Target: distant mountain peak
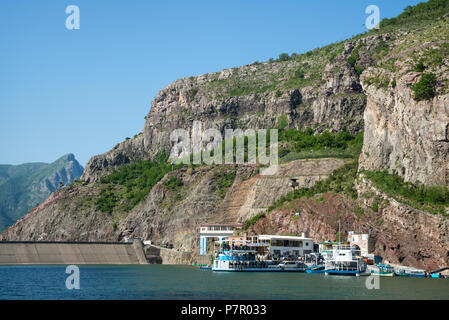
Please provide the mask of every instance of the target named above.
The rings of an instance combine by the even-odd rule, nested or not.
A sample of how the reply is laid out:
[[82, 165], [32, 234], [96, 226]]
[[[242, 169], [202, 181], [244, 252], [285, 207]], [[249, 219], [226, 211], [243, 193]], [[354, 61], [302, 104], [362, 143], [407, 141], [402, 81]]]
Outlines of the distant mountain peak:
[[69, 153], [50, 163], [30, 163], [19, 165], [2, 165], [3, 170], [0, 170], [0, 232], [20, 218], [36, 205], [40, 203], [52, 193], [63, 185], [65, 186], [71, 184], [75, 179], [79, 179], [83, 171], [83, 167], [78, 162], [73, 153]]

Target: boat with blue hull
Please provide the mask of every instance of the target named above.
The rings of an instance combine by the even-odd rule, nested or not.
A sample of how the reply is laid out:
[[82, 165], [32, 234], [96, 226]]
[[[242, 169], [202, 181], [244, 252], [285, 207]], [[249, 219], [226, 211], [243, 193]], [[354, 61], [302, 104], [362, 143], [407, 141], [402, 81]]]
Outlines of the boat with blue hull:
[[403, 268], [399, 268], [394, 272], [395, 276], [409, 277], [418, 278], [426, 278], [427, 276], [426, 270], [414, 269], [406, 267], [401, 267]]
[[311, 266], [307, 268], [305, 272], [308, 274], [324, 274], [325, 272], [325, 265], [319, 265], [315, 266]]
[[360, 255], [360, 251], [357, 247], [346, 244], [335, 244], [333, 250], [332, 257], [326, 261], [325, 266], [325, 275], [357, 276], [368, 275], [367, 266]]
[[409, 276], [410, 277], [419, 278], [423, 278], [427, 277], [427, 275], [425, 271], [423, 270], [414, 269], [410, 271]]

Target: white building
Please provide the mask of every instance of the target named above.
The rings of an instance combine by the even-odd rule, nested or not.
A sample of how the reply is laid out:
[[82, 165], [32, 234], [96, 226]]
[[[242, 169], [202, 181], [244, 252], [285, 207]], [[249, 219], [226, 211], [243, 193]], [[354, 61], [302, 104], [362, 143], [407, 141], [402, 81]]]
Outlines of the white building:
[[274, 256], [281, 256], [288, 255], [301, 256], [313, 252], [314, 248], [314, 240], [311, 238], [306, 238], [303, 233], [301, 237], [295, 236], [268, 235], [258, 235], [257, 238], [258, 238], [257, 242], [262, 243], [269, 244], [270, 254]]
[[240, 228], [243, 226], [240, 224], [236, 224], [232, 225], [226, 224], [204, 224], [200, 226], [200, 255], [207, 255], [207, 239], [218, 239], [220, 242], [228, 237], [233, 236], [235, 230]]
[[363, 256], [367, 256], [369, 253], [369, 234], [357, 234], [353, 231], [349, 231], [351, 232], [348, 232], [348, 241], [351, 245], [358, 246], [360, 249], [362, 257]]

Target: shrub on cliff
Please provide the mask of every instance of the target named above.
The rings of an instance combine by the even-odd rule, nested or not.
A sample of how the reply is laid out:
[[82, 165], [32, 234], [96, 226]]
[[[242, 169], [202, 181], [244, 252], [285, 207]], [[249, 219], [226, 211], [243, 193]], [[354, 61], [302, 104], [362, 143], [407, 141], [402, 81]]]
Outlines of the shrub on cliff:
[[253, 217], [245, 222], [243, 228], [244, 229], [246, 230], [247, 229], [253, 225], [260, 219], [266, 216], [264, 213], [260, 213], [262, 214], [258, 214]]
[[425, 72], [423, 71], [427, 68], [426, 67], [423, 60], [421, 60], [423, 59], [419, 60], [417, 64], [414, 66], [413, 70], [417, 72]]
[[99, 210], [104, 213], [112, 213], [112, 212], [118, 201], [117, 197], [113, 189], [109, 187], [105, 187], [100, 193], [98, 198], [96, 202], [97, 208]]
[[182, 180], [177, 177], [171, 176], [170, 175], [169, 179], [164, 182], [164, 186], [169, 190], [174, 191], [178, 189], [179, 187], [183, 186], [183, 184]]
[[436, 76], [432, 73], [426, 73], [421, 76], [421, 77], [419, 81], [411, 87], [413, 94], [414, 99], [418, 101], [427, 100], [429, 100], [435, 97], [436, 91], [435, 93], [435, 88]]
[[279, 61], [288, 61], [290, 58], [288, 53], [281, 53], [279, 56]]

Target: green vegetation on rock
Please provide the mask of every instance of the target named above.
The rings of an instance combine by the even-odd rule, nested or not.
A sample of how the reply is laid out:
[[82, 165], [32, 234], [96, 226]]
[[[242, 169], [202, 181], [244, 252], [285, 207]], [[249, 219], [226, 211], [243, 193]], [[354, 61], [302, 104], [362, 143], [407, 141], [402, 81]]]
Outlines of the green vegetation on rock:
[[343, 131], [336, 133], [332, 133], [325, 131], [319, 134], [315, 134], [311, 128], [307, 128], [304, 130], [289, 129], [279, 130], [279, 137], [280, 146], [279, 151], [279, 156], [283, 162], [307, 158], [324, 158], [328, 157], [349, 158], [356, 158], [360, 153], [363, 142], [363, 132], [354, 135], [347, 131]]
[[449, 207], [449, 189], [445, 186], [437, 186], [439, 187], [428, 186], [418, 183], [405, 182], [402, 177], [395, 174], [390, 174], [386, 171], [380, 172], [363, 171], [363, 173], [375, 186], [377, 188], [391, 197], [399, 201], [407, 204], [413, 207], [433, 213], [445, 214], [445, 208]]
[[385, 29], [388, 31], [399, 26], [408, 28], [409, 29], [432, 22], [436, 19], [448, 13], [449, 9], [449, 1], [445, 0], [428, 0], [430, 1], [420, 3], [415, 6], [409, 6], [404, 9], [404, 12], [397, 16], [389, 19], [387, 18], [383, 19], [380, 23], [380, 30]]
[[356, 71], [359, 75], [363, 72], [364, 68], [360, 66], [356, 64], [356, 63], [359, 58], [359, 53], [360, 49], [365, 45], [362, 43], [361, 43], [354, 48], [349, 58], [348, 57], [348, 61], [351, 65]]
[[247, 229], [253, 225], [260, 219], [265, 217], [266, 215], [265, 213], [261, 213], [254, 216], [250, 219], [245, 222], [243, 226], [243, 229]]
[[[154, 161], [145, 161], [141, 160], [135, 163], [124, 165], [107, 176], [100, 179], [100, 183], [106, 185], [100, 192], [99, 196], [96, 201], [97, 209], [106, 213], [111, 213], [119, 205], [124, 211], [128, 212], [144, 199], [154, 185], [162, 179], [164, 175], [172, 170], [171, 164], [167, 162], [168, 154], [164, 152], [158, 155]], [[173, 169], [178, 169], [183, 165], [176, 165]]]
[[177, 177], [171, 176], [164, 182], [164, 185], [168, 190], [173, 191], [177, 190], [178, 189], [183, 186], [183, 184], [182, 180]]
[[421, 76], [421, 77], [419, 81], [411, 87], [412, 90], [414, 94], [414, 99], [418, 101], [427, 100], [432, 99], [435, 95], [435, 87], [436, 77], [434, 74], [430, 73], [426, 73]]
[[232, 185], [234, 182], [236, 175], [236, 169], [227, 170], [226, 168], [219, 168], [214, 171], [214, 177], [216, 180], [217, 189], [217, 193], [220, 198], [224, 198], [225, 197], [228, 190]]

